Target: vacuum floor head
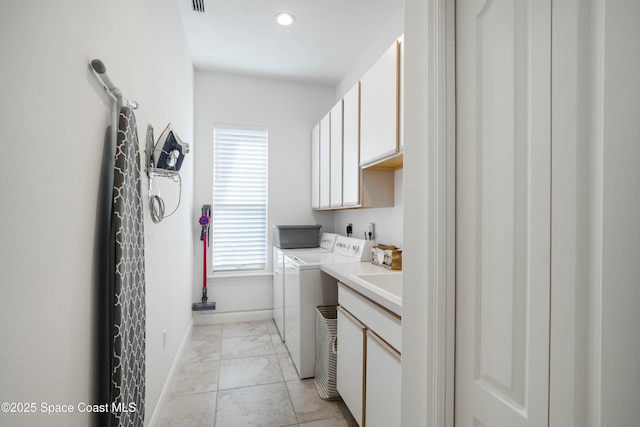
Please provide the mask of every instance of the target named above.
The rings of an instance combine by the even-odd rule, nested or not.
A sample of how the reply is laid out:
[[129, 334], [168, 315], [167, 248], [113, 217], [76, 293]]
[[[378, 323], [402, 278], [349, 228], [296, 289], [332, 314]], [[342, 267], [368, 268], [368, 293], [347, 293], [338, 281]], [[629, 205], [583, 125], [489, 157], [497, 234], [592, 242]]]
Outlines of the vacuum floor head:
[[206, 311], [215, 310], [216, 306], [216, 302], [206, 302], [204, 303], [202, 302], [192, 303], [192, 311]]

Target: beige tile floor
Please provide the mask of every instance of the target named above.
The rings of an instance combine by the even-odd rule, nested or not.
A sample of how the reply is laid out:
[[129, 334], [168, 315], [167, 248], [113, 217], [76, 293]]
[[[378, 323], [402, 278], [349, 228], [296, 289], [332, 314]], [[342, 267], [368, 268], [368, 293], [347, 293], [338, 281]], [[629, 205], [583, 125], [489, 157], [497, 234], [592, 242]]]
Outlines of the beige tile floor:
[[188, 343], [159, 417], [159, 426], [190, 426], [240, 427], [247, 426], [351, 427], [356, 425], [343, 402], [322, 400], [318, 394], [313, 379], [303, 380], [298, 379], [295, 369], [272, 320], [199, 326], [194, 326]]

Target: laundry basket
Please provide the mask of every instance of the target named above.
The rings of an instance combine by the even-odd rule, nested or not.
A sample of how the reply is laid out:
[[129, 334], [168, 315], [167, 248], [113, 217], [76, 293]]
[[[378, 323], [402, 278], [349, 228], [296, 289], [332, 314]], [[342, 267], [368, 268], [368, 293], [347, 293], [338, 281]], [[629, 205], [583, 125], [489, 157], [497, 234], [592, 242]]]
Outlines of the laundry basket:
[[316, 310], [316, 340], [315, 381], [316, 387], [321, 398], [328, 400], [335, 400], [341, 398], [336, 388], [337, 357], [334, 347], [337, 336], [337, 306], [318, 306]]
[[320, 231], [321, 225], [274, 225], [274, 243], [276, 247], [283, 249], [312, 248], [319, 246]]

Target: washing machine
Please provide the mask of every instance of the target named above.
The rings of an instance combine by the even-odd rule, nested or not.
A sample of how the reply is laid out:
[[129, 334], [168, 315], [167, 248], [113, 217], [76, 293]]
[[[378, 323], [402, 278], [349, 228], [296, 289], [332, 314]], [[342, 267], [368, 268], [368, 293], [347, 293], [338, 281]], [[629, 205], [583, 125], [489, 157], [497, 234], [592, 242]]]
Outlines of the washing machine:
[[322, 305], [337, 305], [338, 301], [337, 280], [320, 269], [321, 264], [370, 261], [372, 241], [345, 237], [337, 236], [332, 252], [322, 253], [318, 252], [296, 253], [284, 254], [284, 317], [285, 345], [300, 378], [309, 378], [314, 376], [315, 364], [315, 329], [316, 307]]

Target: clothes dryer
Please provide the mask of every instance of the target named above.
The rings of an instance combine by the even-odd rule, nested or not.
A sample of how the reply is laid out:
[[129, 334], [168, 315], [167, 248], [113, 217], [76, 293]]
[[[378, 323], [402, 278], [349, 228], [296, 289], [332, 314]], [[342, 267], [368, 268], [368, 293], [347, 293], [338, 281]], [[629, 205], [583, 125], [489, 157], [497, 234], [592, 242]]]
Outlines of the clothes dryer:
[[311, 248], [283, 249], [273, 246], [273, 257], [272, 261], [273, 269], [273, 319], [280, 335], [282, 341], [285, 342], [285, 326], [284, 309], [285, 305], [284, 296], [284, 259], [287, 254], [294, 255], [292, 254], [328, 253], [332, 252], [336, 238], [336, 234], [330, 233], [323, 233], [320, 238], [319, 247]]

